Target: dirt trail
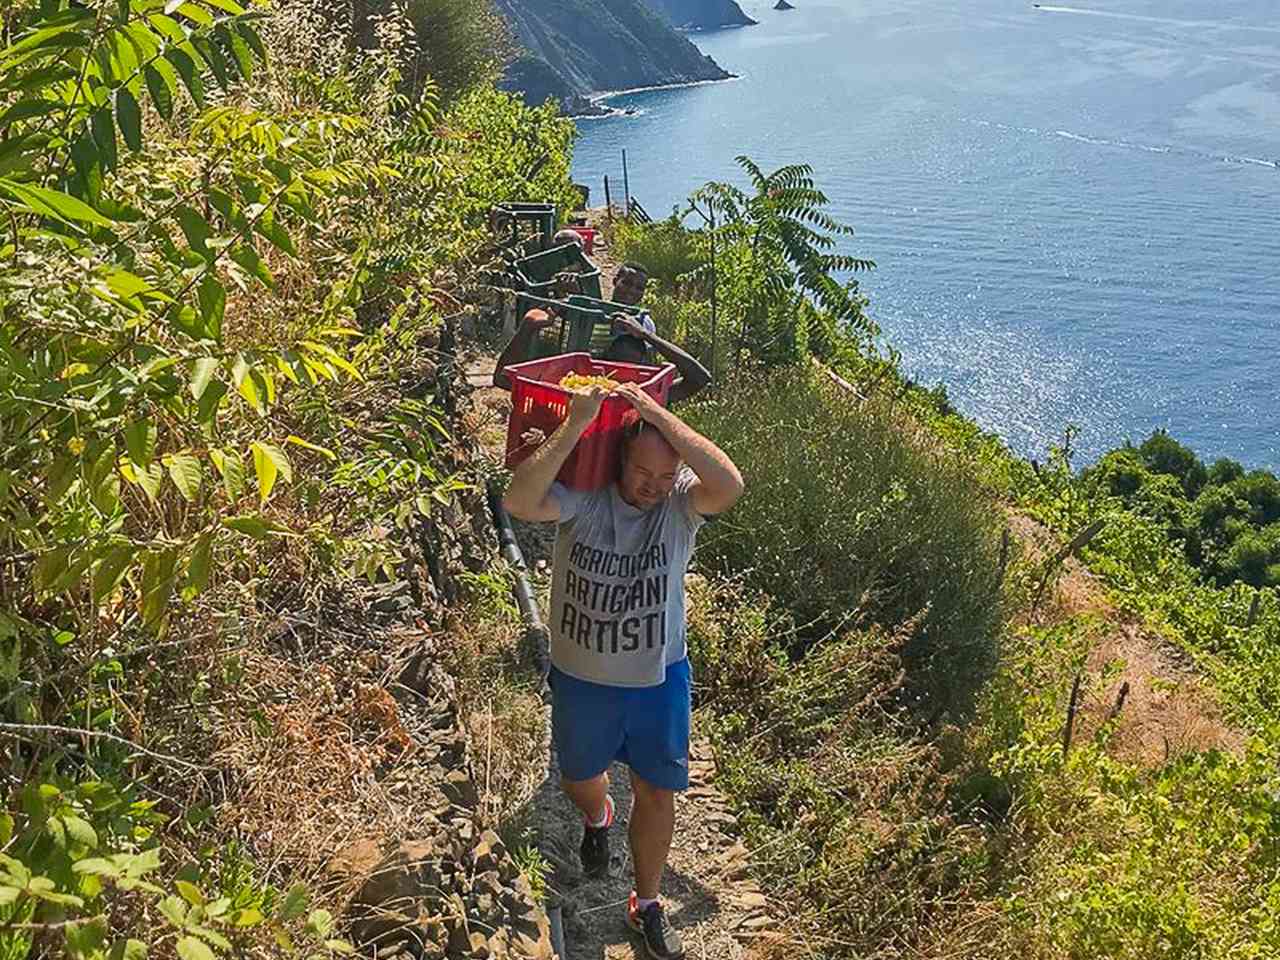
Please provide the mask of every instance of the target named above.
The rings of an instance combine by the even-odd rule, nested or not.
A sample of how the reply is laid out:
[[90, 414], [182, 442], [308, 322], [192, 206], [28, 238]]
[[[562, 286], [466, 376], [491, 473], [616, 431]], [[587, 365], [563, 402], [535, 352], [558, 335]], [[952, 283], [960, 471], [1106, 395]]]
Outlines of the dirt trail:
[[[673, 926], [680, 932], [689, 958], [715, 960], [745, 957], [754, 943], [771, 938], [777, 925], [768, 900], [749, 878], [749, 852], [736, 836], [735, 821], [721, 793], [711, 784], [715, 765], [706, 746], [695, 744], [690, 761], [691, 789], [678, 797], [676, 833], [663, 884], [663, 897]], [[631, 888], [631, 869], [626, 837], [632, 796], [626, 768], [616, 764], [609, 774], [617, 816], [611, 835], [613, 858], [609, 877], [602, 879], [583, 878], [577, 849], [582, 835], [582, 818], [559, 788], [554, 756], [547, 778], [531, 802], [531, 822], [535, 824], [543, 852], [555, 869], [549, 886], [564, 910], [567, 960], [593, 960], [645, 956], [640, 940], [624, 923], [624, 910]]]

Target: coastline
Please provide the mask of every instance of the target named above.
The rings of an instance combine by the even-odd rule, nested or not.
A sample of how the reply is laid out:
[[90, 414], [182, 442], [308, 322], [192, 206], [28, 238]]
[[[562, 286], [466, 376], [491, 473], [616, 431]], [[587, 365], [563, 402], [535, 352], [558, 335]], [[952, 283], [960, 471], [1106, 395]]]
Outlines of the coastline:
[[731, 73], [723, 78], [649, 85], [617, 90], [593, 92], [582, 98], [594, 106], [599, 108], [600, 112], [566, 114], [570, 119], [577, 120], [602, 119], [631, 115], [628, 111], [622, 108], [605, 106], [605, 102], [616, 97], [638, 93], [727, 83], [742, 80], [742, 75]]

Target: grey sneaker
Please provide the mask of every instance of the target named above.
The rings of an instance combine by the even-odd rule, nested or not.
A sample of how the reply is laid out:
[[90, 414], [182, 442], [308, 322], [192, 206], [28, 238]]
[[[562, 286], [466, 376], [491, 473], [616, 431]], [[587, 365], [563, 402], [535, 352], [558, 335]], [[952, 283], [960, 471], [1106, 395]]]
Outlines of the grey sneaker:
[[612, 798], [606, 796], [607, 819], [603, 827], [593, 827], [589, 824], [584, 825], [584, 835], [580, 851], [580, 856], [583, 870], [586, 875], [594, 877], [602, 877], [608, 874], [611, 855], [608, 835], [614, 819], [614, 810]]
[[686, 955], [678, 933], [672, 928], [660, 902], [651, 903], [642, 913], [637, 907], [637, 896], [633, 890], [627, 912], [628, 925], [634, 930], [642, 935], [646, 952], [654, 960], [678, 960]]

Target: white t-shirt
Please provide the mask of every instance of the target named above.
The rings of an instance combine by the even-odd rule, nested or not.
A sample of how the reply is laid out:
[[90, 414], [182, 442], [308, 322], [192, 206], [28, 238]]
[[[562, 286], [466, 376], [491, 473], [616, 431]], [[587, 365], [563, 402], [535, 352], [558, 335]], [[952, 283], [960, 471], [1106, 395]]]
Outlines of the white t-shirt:
[[668, 498], [647, 511], [632, 506], [622, 499], [616, 484], [594, 491], [576, 491], [555, 483], [551, 491], [562, 511], [554, 553], [549, 623], [552, 663], [560, 670], [581, 680], [621, 687], [652, 687], [664, 683], [666, 666], [687, 657], [684, 580], [698, 530], [705, 521], [692, 506], [690, 492], [697, 478], [687, 467], [681, 470]]

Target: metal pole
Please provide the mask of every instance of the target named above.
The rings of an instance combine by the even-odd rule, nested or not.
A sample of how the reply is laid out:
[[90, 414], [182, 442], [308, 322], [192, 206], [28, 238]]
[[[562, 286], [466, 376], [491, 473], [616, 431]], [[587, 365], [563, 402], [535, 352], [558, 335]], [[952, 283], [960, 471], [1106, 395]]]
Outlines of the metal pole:
[[711, 288], [710, 293], [710, 315], [712, 348], [711, 357], [711, 373], [712, 383], [716, 385], [718, 343], [717, 334], [717, 286], [715, 218], [713, 200], [709, 200], [708, 204], [710, 217]]
[[549, 669], [549, 631], [541, 619], [534, 589], [528, 577], [528, 569], [516, 539], [509, 515], [502, 505], [500, 496], [495, 488], [489, 488], [487, 499], [502, 555], [513, 568], [514, 576], [513, 590], [525, 627], [524, 643], [533, 660], [541, 681], [541, 693], [545, 701], [549, 698], [549, 686], [547, 680]]
[[629, 180], [626, 149], [622, 148], [622, 159], [624, 179], [624, 192], [626, 205], [625, 210], [626, 217], [629, 221], [631, 212], [631, 196], [629, 190]]
[[607, 219], [612, 220], [612, 206], [609, 179], [608, 175], [604, 174], [604, 188], [606, 200], [606, 215]]
[[567, 956], [566, 952], [563, 921], [562, 907], [559, 903], [547, 906], [546, 912], [548, 916], [552, 946], [559, 960], [566, 960]]

